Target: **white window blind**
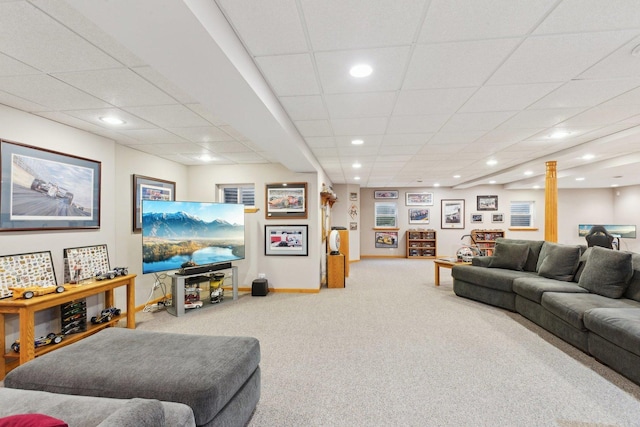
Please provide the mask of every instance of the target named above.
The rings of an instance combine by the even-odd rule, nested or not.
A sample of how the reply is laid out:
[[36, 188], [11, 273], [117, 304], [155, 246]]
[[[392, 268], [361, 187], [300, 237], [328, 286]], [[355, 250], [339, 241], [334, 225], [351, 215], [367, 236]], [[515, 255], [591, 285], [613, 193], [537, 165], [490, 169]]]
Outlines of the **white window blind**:
[[534, 201], [512, 201], [510, 205], [510, 226], [515, 227], [534, 227]]
[[219, 187], [221, 196], [221, 200], [223, 203], [242, 204], [246, 206], [255, 206], [255, 190], [254, 185], [238, 185], [231, 184], [227, 185], [220, 185]]

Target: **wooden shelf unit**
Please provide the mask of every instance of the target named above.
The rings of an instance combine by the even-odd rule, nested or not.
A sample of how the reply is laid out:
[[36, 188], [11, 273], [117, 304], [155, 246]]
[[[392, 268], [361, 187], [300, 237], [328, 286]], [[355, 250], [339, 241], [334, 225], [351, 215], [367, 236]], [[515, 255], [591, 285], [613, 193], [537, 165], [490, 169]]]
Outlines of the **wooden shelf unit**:
[[437, 247], [436, 230], [410, 230], [406, 231], [406, 258], [427, 259], [432, 259], [436, 257], [436, 245]]
[[485, 255], [489, 256], [493, 255], [494, 250], [495, 246], [495, 240], [498, 238], [504, 238], [505, 234], [504, 230], [496, 229], [475, 229], [470, 232], [479, 249], [485, 251]]
[[[110, 280], [98, 281], [84, 285], [67, 285], [65, 291], [61, 293], [54, 293], [35, 297], [31, 299], [0, 299], [0, 346], [4, 357], [0, 357], [0, 380], [4, 379], [6, 373], [18, 366], [53, 350], [80, 340], [103, 329], [114, 325], [121, 319], [126, 318], [126, 326], [131, 329], [135, 328], [135, 275], [126, 275]], [[61, 343], [35, 348], [35, 312], [58, 306], [76, 300], [103, 293], [105, 307], [110, 307], [115, 305], [114, 289], [126, 285], [126, 314], [114, 317], [111, 321], [97, 325], [89, 324], [86, 331], [65, 336]], [[20, 353], [11, 351], [7, 353], [6, 341], [5, 320], [5, 315], [19, 315], [19, 325]]]

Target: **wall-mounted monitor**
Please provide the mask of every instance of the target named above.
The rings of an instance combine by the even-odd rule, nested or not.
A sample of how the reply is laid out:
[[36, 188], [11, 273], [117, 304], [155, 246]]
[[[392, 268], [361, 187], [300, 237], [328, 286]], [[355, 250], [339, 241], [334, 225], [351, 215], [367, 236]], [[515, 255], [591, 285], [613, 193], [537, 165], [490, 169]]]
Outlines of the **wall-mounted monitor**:
[[244, 205], [204, 202], [156, 201], [145, 200], [142, 203], [142, 244], [143, 274], [180, 269], [184, 263], [191, 261], [198, 265], [212, 264], [235, 261], [245, 258]]

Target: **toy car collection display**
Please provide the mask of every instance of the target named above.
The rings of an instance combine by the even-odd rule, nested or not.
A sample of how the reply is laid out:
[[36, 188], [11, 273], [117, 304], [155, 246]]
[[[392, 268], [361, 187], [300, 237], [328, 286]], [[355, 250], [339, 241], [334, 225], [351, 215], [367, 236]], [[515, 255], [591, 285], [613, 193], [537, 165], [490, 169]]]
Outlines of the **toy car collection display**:
[[99, 324], [108, 322], [112, 320], [116, 316], [120, 316], [121, 310], [115, 307], [110, 307], [102, 310], [99, 316], [94, 316], [90, 319], [92, 324]]
[[[42, 337], [36, 338], [34, 342], [35, 348], [41, 347], [46, 345], [55, 344], [62, 342], [63, 338], [62, 336], [54, 333], [50, 333], [47, 335]], [[12, 350], [18, 354], [20, 350], [20, 341], [16, 340], [11, 346]]]

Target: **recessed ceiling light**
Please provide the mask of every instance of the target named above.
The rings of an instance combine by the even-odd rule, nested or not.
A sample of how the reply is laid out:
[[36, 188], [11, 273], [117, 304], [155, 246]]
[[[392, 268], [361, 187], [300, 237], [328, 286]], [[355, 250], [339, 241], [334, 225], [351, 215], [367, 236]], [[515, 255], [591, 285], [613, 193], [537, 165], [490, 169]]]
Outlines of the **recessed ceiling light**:
[[534, 184], [533, 189], [539, 189], [540, 187], [540, 185], [535, 185]]
[[453, 175], [453, 178], [457, 179], [461, 178], [461, 175]]
[[558, 130], [547, 136], [551, 139], [561, 139], [566, 137], [570, 135], [572, 133], [571, 132], [564, 130]]
[[618, 184], [611, 184], [611, 187], [617, 187], [620, 185]]
[[121, 125], [125, 123], [125, 121], [116, 117], [112, 116], [106, 116], [102, 117], [99, 117], [99, 120], [108, 124], [115, 125]]
[[497, 160], [493, 159], [489, 160], [485, 163], [489, 166], [494, 166], [498, 163]]
[[596, 156], [592, 154], [586, 154], [581, 157], [584, 160], [590, 160], [594, 158]]
[[361, 139], [355, 139], [350, 142], [354, 145], [361, 145], [365, 142]]
[[583, 181], [586, 179], [583, 177], [578, 177], [574, 179], [577, 181]]
[[434, 183], [433, 186], [435, 187], [439, 187], [440, 185], [440, 183]]
[[355, 180], [359, 180], [362, 179], [358, 176], [355, 176], [354, 178]]
[[533, 174], [533, 171], [525, 171], [524, 174], [525, 176], [529, 176]]
[[354, 168], [360, 168], [362, 165], [361, 164], [356, 162], [357, 163], [353, 163], [352, 166]]
[[489, 180], [489, 184], [494, 184], [497, 182], [495, 180], [491, 180], [490, 182]]
[[371, 75], [373, 70], [372, 67], [367, 64], [359, 64], [352, 67], [349, 72], [351, 76], [358, 78], [363, 78], [368, 76]]

